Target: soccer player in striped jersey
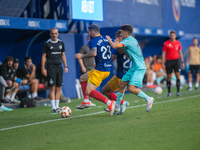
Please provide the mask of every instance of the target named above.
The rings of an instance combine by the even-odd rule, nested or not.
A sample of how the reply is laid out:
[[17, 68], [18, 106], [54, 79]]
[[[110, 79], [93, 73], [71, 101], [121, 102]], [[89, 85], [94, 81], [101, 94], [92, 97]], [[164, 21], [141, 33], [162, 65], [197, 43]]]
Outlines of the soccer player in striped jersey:
[[[100, 92], [96, 91], [97, 87], [99, 87], [102, 81], [108, 77], [110, 73], [112, 65], [111, 62], [112, 49], [106, 37], [100, 35], [100, 31], [99, 26], [93, 24], [88, 27], [88, 34], [90, 35], [91, 39], [88, 44], [91, 51], [84, 55], [79, 53], [75, 54], [75, 59], [80, 59], [84, 58], [95, 57], [95, 60], [96, 64], [95, 69], [89, 71], [81, 76], [80, 78], [82, 89], [84, 95], [86, 94], [106, 104], [108, 107], [110, 111], [110, 116], [112, 116], [114, 111], [115, 104], [115, 100], [110, 100], [103, 96]], [[89, 100], [84, 99], [84, 101], [76, 108], [81, 109], [86, 108], [90, 106], [90, 104]]]

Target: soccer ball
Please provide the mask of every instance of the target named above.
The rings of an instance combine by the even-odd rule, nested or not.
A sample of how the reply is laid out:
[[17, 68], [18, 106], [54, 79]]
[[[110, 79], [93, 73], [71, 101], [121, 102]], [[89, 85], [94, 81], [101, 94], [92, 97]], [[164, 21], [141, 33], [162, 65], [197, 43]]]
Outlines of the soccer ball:
[[162, 88], [158, 86], [158, 87], [155, 88], [154, 92], [157, 94], [161, 94], [163, 90], [162, 89]]
[[67, 106], [65, 106], [60, 109], [60, 114], [62, 118], [66, 118], [70, 116], [71, 116], [72, 112], [70, 108]]

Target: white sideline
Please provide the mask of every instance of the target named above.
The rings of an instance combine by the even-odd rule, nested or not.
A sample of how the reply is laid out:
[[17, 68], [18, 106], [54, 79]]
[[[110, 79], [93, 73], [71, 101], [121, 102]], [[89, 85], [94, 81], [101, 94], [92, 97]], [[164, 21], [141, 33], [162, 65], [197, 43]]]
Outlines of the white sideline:
[[[94, 115], [98, 114], [105, 113], [105, 111], [101, 111], [99, 112], [93, 113], [76, 116], [74, 116], [67, 118], [62, 118], [58, 119], [50, 120], [39, 122], [28, 124], [24, 125], [16, 126], [5, 128], [0, 129], [0, 131], [3, 131], [13, 129], [24, 127], [35, 125], [39, 124], [43, 124], [45, 123], [57, 121], [62, 120], [76, 118], [88, 116]], [[154, 102], [154, 104], [158, 104], [171, 102], [178, 101], [182, 100], [187, 99], [198, 97], [200, 96], [200, 95], [197, 95], [193, 96], [181, 98], [174, 99], [166, 101], [158, 102]], [[126, 109], [141, 107], [144, 106], [146, 106], [146, 104], [142, 104], [142, 105], [131, 106]]]

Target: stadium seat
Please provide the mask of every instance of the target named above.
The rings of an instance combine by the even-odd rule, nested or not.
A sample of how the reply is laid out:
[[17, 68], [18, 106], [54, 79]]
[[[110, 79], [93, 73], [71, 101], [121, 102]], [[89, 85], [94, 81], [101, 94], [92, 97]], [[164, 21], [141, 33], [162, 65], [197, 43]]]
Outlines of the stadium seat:
[[39, 83], [38, 85], [38, 89], [46, 89], [44, 85], [45, 84]]

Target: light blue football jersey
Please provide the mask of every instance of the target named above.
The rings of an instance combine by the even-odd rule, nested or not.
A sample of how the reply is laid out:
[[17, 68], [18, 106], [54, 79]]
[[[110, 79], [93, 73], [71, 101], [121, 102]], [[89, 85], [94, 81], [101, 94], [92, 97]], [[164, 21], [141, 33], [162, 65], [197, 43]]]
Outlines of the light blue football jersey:
[[132, 62], [132, 64], [131, 68], [137, 69], [138, 70], [142, 69], [146, 69], [146, 68], [143, 56], [141, 49], [137, 40], [131, 36], [129, 36], [129, 37], [121, 41], [120, 43], [124, 44], [123, 45], [124, 50], [128, 53]]

